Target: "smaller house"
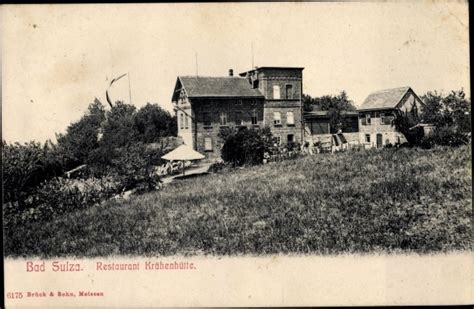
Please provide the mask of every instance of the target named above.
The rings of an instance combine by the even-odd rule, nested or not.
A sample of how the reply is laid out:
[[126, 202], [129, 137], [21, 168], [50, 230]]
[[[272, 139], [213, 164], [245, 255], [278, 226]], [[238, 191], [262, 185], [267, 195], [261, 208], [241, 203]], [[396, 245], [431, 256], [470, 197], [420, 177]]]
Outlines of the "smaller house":
[[423, 102], [413, 90], [409, 87], [399, 87], [401, 88], [388, 89], [374, 92], [369, 95], [358, 109], [359, 117], [359, 134], [360, 142], [370, 148], [374, 147], [379, 148], [389, 144], [399, 144], [405, 141], [404, 135], [397, 130], [393, 124], [393, 120], [398, 112], [402, 112], [408, 115], [417, 113], [423, 106]]

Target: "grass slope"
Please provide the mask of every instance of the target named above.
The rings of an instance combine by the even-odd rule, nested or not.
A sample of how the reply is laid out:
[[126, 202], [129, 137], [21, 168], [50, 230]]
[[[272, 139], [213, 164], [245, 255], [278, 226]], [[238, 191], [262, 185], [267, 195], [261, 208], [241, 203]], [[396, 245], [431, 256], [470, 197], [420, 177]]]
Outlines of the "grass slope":
[[291, 161], [241, 169], [227, 174], [215, 174], [182, 181], [157, 192], [134, 197], [128, 201], [111, 201], [105, 204], [62, 216], [48, 222], [35, 223], [26, 228], [19, 228], [13, 239], [5, 239], [5, 254], [11, 256], [84, 256], [131, 255], [218, 254], [309, 253], [323, 254], [378, 251], [404, 251], [427, 252], [469, 249], [471, 245], [472, 182], [471, 167], [471, 149], [467, 146], [455, 149], [437, 148], [431, 150], [411, 149], [392, 149], [354, 153], [324, 154]]

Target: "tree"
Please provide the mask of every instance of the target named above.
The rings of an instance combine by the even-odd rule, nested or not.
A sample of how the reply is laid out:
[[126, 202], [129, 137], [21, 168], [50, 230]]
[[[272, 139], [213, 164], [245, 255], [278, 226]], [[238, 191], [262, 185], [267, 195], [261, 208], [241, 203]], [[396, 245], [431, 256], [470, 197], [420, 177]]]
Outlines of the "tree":
[[139, 135], [139, 140], [146, 143], [158, 142], [162, 137], [171, 136], [176, 136], [177, 132], [177, 124], [176, 117], [170, 115], [170, 113], [162, 109], [159, 105], [148, 103], [146, 105], [139, 109], [135, 116], [135, 125]]
[[263, 162], [265, 152], [271, 145], [272, 136], [269, 128], [259, 129], [249, 129], [245, 127], [237, 129], [232, 129], [226, 130], [221, 133], [220, 137], [224, 139], [224, 143], [221, 154], [223, 161], [232, 163], [235, 166], [241, 166], [245, 164], [255, 165]]
[[312, 98], [311, 96], [307, 95], [303, 95], [303, 102], [305, 111], [317, 110], [327, 111], [330, 119], [330, 123], [331, 133], [336, 133], [340, 129], [348, 125], [345, 118], [343, 114], [344, 111], [355, 111], [356, 109], [352, 102], [345, 91], [341, 91], [339, 95], [335, 96], [331, 95], [326, 95], [319, 97]]
[[110, 110], [106, 112], [106, 119], [102, 125], [103, 135], [100, 141], [100, 147], [104, 147], [111, 151], [116, 148], [123, 147], [137, 140], [138, 136], [138, 133], [135, 127], [136, 106], [117, 101]]
[[395, 112], [395, 117], [392, 124], [398, 131], [404, 135], [407, 141], [411, 145], [420, 145], [422, 142], [424, 136], [424, 132], [422, 127], [417, 126], [420, 122], [419, 115], [415, 113], [400, 111], [402, 110], [395, 109], [394, 114]]
[[152, 191], [157, 187], [160, 182], [160, 178], [154, 171], [155, 164], [161, 159], [156, 157], [156, 152], [148, 151], [146, 145], [140, 142], [138, 142], [129, 144], [118, 151], [118, 155], [112, 159], [109, 168], [111, 173], [115, 176], [114, 178], [118, 180], [121, 192], [131, 189], [136, 189], [140, 192]]
[[433, 124], [437, 127], [454, 126], [462, 132], [471, 132], [471, 121], [470, 117], [471, 109], [470, 100], [466, 98], [466, 96], [463, 90], [458, 91], [452, 91], [446, 96], [441, 93], [429, 91], [421, 97], [424, 103], [423, 109], [421, 112], [423, 122]]
[[92, 151], [98, 148], [98, 134], [101, 124], [105, 119], [105, 109], [101, 102], [96, 98], [94, 102], [89, 105], [87, 113], [78, 121], [71, 124], [68, 127], [65, 134], [58, 134], [57, 137], [58, 145], [63, 153], [65, 162], [64, 163], [67, 168], [72, 168], [77, 166], [86, 162], [89, 155]]

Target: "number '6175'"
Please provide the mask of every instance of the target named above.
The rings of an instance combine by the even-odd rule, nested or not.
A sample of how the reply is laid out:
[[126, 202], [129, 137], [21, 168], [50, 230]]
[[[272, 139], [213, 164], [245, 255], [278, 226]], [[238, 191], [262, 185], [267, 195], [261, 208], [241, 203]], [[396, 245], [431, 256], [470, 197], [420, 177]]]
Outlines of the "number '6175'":
[[23, 293], [21, 292], [8, 292], [7, 294], [7, 298], [10, 299], [19, 299], [23, 298]]

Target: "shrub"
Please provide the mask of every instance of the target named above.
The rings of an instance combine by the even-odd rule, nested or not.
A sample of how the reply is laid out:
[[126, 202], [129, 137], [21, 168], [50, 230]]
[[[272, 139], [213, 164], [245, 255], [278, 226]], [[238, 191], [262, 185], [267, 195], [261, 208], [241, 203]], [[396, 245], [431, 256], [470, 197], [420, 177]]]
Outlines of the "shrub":
[[57, 149], [50, 143], [42, 144], [36, 142], [8, 144], [3, 140], [2, 149], [3, 186], [4, 194], [4, 202], [17, 202], [21, 205], [40, 183], [46, 180], [64, 173], [64, 169]]
[[22, 205], [10, 202], [3, 205], [3, 216], [4, 229], [7, 234], [14, 232], [15, 227], [22, 226], [37, 221], [49, 220], [62, 214], [89, 207], [102, 202], [108, 199], [118, 191], [117, 183], [111, 178], [91, 178], [87, 180], [75, 180], [58, 177], [42, 183], [32, 192]]
[[224, 140], [224, 144], [221, 153], [223, 161], [232, 163], [235, 166], [241, 166], [245, 164], [252, 165], [260, 164], [263, 162], [265, 150], [271, 146], [271, 134], [269, 128], [259, 129], [248, 129], [244, 127], [237, 130], [222, 131], [221, 136]]
[[156, 189], [160, 182], [160, 178], [155, 172], [155, 166], [160, 164], [162, 161], [160, 157], [156, 152], [148, 150], [144, 144], [140, 143], [135, 143], [121, 148], [117, 150], [118, 154], [116, 158], [112, 159], [110, 167], [111, 173], [119, 183], [122, 191], [133, 189], [137, 189], [138, 192], [150, 191]]
[[214, 173], [215, 173], [226, 170], [230, 167], [230, 164], [221, 160], [212, 164], [209, 168], [209, 172]]
[[466, 133], [461, 132], [459, 129], [454, 126], [444, 126], [436, 128], [432, 134], [423, 139], [422, 143], [425, 148], [430, 148], [436, 144], [439, 145], [445, 146], [458, 147], [462, 145], [468, 144], [469, 138]]

